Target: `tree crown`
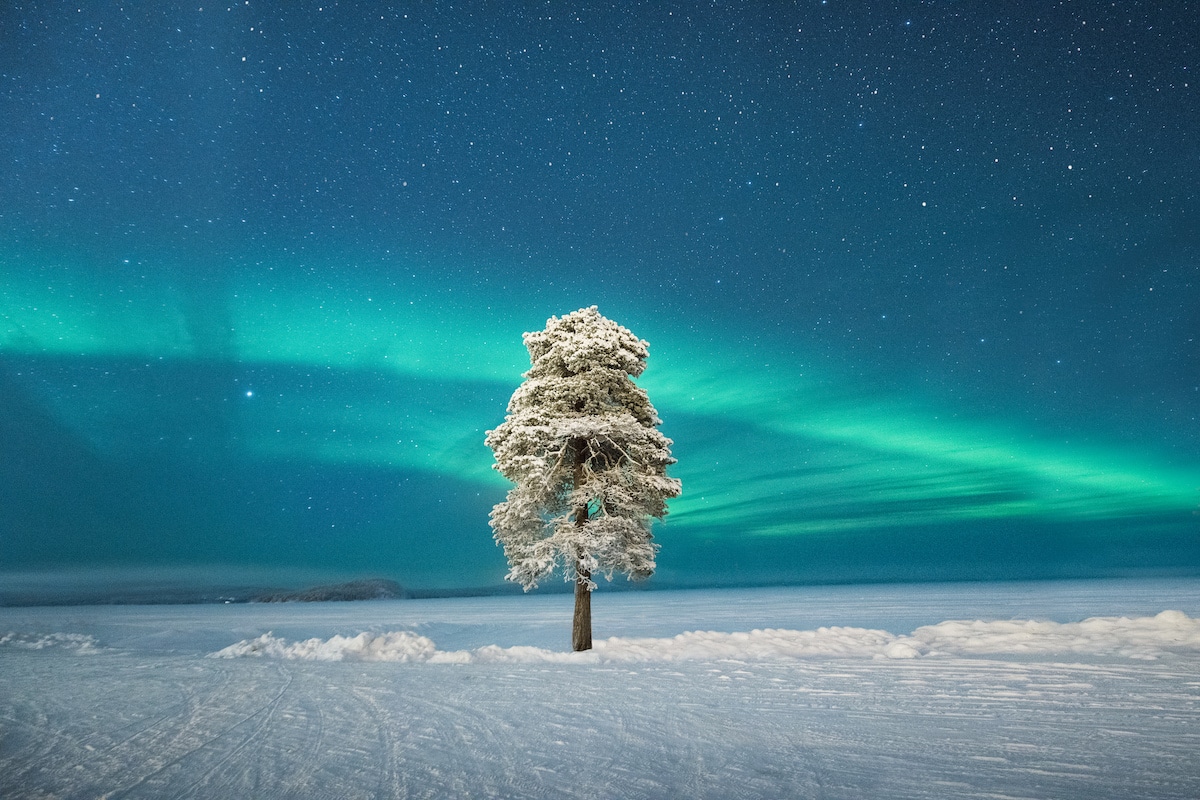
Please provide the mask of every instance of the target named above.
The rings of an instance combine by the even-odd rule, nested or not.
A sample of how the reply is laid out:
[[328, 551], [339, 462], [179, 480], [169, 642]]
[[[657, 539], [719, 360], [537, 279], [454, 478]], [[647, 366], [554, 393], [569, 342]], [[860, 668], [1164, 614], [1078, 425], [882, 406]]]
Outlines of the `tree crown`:
[[561, 564], [565, 579], [591, 583], [590, 575], [598, 570], [610, 578], [614, 570], [641, 578], [653, 573], [657, 545], [651, 541], [650, 520], [666, 516], [666, 500], [680, 493], [679, 481], [666, 476], [666, 467], [676, 461], [669, 455], [671, 442], [656, 429], [659, 419], [645, 392], [631, 380], [644, 371], [649, 345], [627, 329], [602, 316], [595, 306], [549, 319], [544, 330], [523, 335], [533, 365], [511, 399], [505, 421], [487, 434], [486, 444], [494, 450], [497, 469], [515, 484], [504, 501], [492, 509], [491, 522], [496, 541], [503, 546], [511, 568], [508, 578], [530, 587]]
[[643, 372], [648, 354], [648, 343], [635, 335], [628, 329], [601, 315], [596, 305], [562, 316], [549, 318], [545, 330], [525, 333], [522, 337], [530, 355], [532, 366], [524, 377], [568, 376], [599, 369], [615, 370], [636, 377]]

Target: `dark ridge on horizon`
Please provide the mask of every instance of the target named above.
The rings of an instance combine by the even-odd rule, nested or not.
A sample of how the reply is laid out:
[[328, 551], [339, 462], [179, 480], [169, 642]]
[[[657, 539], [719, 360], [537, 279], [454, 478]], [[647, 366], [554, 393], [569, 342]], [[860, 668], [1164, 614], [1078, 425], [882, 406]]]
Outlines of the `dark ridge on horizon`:
[[399, 584], [389, 579], [364, 579], [341, 583], [317, 586], [297, 591], [280, 591], [267, 593], [251, 598], [249, 602], [268, 603], [291, 602], [335, 602], [401, 599], [409, 598], [411, 594]]
[[409, 589], [390, 579], [372, 578], [333, 584], [323, 584], [301, 589], [260, 586], [238, 586], [174, 587], [154, 586], [84, 587], [65, 589], [60, 587], [30, 588], [11, 590], [0, 589], [0, 607], [15, 607], [95, 605], [182, 605], [305, 602], [350, 602], [380, 600], [428, 599], [519, 594], [521, 588], [510, 585], [502, 585], [453, 589]]
[[[500, 596], [571, 594], [573, 585], [554, 580], [526, 593], [517, 585], [509, 583], [461, 588], [408, 588], [388, 578], [368, 578], [333, 584], [323, 584], [301, 589], [253, 586], [167, 587], [159, 586], [85, 587], [73, 590], [28, 588], [21, 590], [0, 590], [0, 608], [11, 607], [113, 605], [182, 605], [305, 602], [354, 602], [380, 600], [418, 600]], [[925, 585], [1107, 581], [1161, 579], [1166, 580], [1200, 579], [1200, 573], [1191, 568], [1077, 571], [1073, 574], [1030, 574], [1001, 577], [960, 576], [944, 579], [899, 579], [889, 576], [876, 578], [787, 581], [700, 582], [690, 583], [653, 579], [646, 581], [621, 580], [599, 585], [598, 592], [607, 593], [826, 587], [839, 586]]]

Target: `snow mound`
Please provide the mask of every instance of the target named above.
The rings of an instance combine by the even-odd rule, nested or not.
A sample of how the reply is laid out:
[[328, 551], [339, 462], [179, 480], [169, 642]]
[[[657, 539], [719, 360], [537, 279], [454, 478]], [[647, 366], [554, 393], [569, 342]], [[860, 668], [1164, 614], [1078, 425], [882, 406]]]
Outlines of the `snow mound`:
[[896, 645], [911, 647], [921, 655], [1058, 654], [1116, 655], [1132, 658], [1152, 660], [1167, 652], [1200, 652], [1200, 620], [1189, 618], [1184, 612], [1167, 610], [1153, 617], [1095, 617], [1079, 622], [1065, 623], [1025, 620], [1003, 621], [949, 621], [919, 628], [908, 637], [897, 640]]
[[32, 634], [26, 633], [10, 632], [0, 636], [0, 647], [13, 647], [23, 649], [38, 650], [50, 648], [61, 648], [73, 650], [79, 653], [90, 653], [99, 651], [98, 641], [93, 636], [81, 634], [65, 633]]
[[331, 661], [381, 661], [404, 662], [430, 661], [438, 653], [434, 642], [426, 637], [407, 632], [390, 632], [378, 634], [364, 632], [353, 636], [336, 635], [326, 640], [315, 638], [290, 643], [270, 633], [234, 644], [214, 653], [210, 657], [226, 658], [247, 657], [267, 657], [300, 660]]
[[800, 631], [780, 629], [758, 629], [747, 632], [726, 633], [706, 631], [687, 632], [671, 638], [613, 638], [595, 643], [596, 651], [602, 660], [617, 661], [661, 661], [730, 659], [741, 660], [788, 660], [809, 657], [873, 657], [882, 653], [897, 638], [887, 631], [849, 627], [822, 627], [816, 630]]
[[1151, 618], [1099, 617], [1071, 623], [1024, 620], [1002, 621], [948, 621], [920, 628], [903, 637], [882, 630], [848, 627], [824, 627], [814, 630], [757, 629], [747, 632], [692, 631], [668, 638], [612, 638], [596, 642], [594, 650], [582, 653], [561, 652], [526, 646], [506, 647], [490, 645], [473, 650], [440, 651], [431, 639], [408, 631], [362, 634], [289, 642], [270, 633], [229, 646], [209, 656], [219, 658], [256, 657], [332, 661], [344, 660], [440, 663], [483, 663], [546, 662], [571, 663], [658, 662], [709, 660], [776, 661], [820, 657], [902, 659], [936, 656], [1023, 655], [1067, 654], [1123, 657], [1152, 660], [1166, 653], [1200, 653], [1200, 622], [1179, 611], [1165, 611]]

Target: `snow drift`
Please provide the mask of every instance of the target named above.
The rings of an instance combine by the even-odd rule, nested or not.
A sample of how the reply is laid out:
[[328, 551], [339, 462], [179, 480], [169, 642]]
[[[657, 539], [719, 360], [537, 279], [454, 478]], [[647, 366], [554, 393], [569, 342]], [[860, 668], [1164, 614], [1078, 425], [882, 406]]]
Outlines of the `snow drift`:
[[581, 653], [558, 652], [534, 647], [502, 647], [491, 645], [471, 650], [441, 651], [430, 638], [405, 630], [289, 642], [270, 633], [236, 643], [209, 655], [216, 658], [259, 657], [331, 661], [345, 660], [441, 663], [526, 662], [588, 663], [717, 660], [771, 661], [823, 657], [908, 659], [934, 656], [1064, 655], [1119, 656], [1152, 661], [1167, 653], [1200, 653], [1200, 620], [1170, 609], [1152, 617], [1097, 617], [1070, 623], [1028, 620], [990, 621], [948, 621], [919, 628], [904, 637], [882, 630], [848, 627], [823, 627], [813, 630], [758, 629], [747, 632], [692, 631], [668, 638], [612, 638], [596, 642], [594, 650]]
[[37, 634], [13, 632], [0, 635], [0, 647], [12, 647], [31, 650], [40, 650], [50, 648], [61, 648], [71, 650], [80, 653], [89, 653], [98, 651], [98, 643], [94, 636], [71, 633], [59, 633]]
[[601, 641], [591, 653], [569, 653], [562, 595], [462, 598], [358, 604], [343, 603], [0, 608], [0, 797], [289, 797], [301, 800], [426, 797], [563, 798], [894, 798], [1045, 797], [1097, 800], [1194, 800], [1200, 797], [1200, 644], [1200, 581], [827, 587], [612, 593], [603, 599], [601, 626], [622, 638]]

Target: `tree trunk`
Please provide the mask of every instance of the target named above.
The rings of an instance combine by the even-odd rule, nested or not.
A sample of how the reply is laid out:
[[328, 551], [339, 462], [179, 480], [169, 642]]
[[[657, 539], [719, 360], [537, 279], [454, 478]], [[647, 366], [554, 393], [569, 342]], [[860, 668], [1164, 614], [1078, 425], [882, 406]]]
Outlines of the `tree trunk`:
[[575, 600], [572, 637], [573, 650], [577, 652], [592, 649], [591, 600], [591, 592], [588, 588], [588, 582], [590, 575], [587, 571], [581, 570], [575, 586]]
[[[582, 554], [579, 553], [576, 565], [577, 573], [574, 597], [575, 601], [572, 634], [572, 649], [577, 652], [592, 649], [591, 600], [591, 592], [588, 585], [590, 581], [590, 571], [584, 569], [581, 562]], [[577, 489], [583, 482], [583, 471], [590, 449], [584, 441], [578, 439], [575, 444], [576, 460], [574, 474], [574, 485]], [[590, 513], [586, 501], [576, 509], [575, 520], [576, 527], [583, 527], [587, 522]]]

